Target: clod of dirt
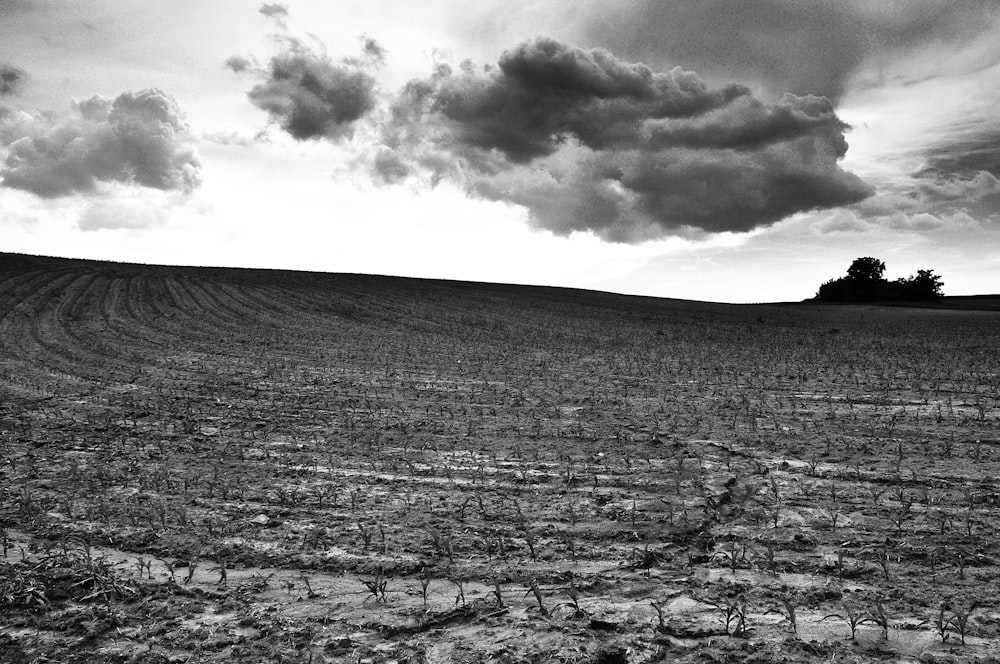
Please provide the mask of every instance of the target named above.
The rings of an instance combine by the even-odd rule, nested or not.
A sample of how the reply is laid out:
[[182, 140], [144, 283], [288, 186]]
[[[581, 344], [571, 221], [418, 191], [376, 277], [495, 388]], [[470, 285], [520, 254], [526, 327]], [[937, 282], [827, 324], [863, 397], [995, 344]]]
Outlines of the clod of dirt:
[[599, 652], [594, 661], [598, 664], [627, 664], [628, 661], [627, 656], [628, 652], [625, 648], [619, 647], [610, 647]]
[[621, 621], [604, 617], [592, 617], [590, 623], [590, 627], [595, 630], [606, 631], [616, 631], [621, 627], [622, 623]]

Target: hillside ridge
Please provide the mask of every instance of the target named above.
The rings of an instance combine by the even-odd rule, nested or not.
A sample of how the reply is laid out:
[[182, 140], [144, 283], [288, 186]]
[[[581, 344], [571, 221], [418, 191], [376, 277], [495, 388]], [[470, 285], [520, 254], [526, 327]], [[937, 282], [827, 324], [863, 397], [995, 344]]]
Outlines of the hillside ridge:
[[288, 281], [310, 279], [328, 283], [332, 280], [342, 279], [369, 280], [372, 285], [399, 283], [448, 285], [461, 288], [495, 290], [502, 289], [514, 293], [586, 296], [590, 295], [599, 298], [621, 298], [634, 301], [652, 301], [739, 307], [816, 305], [821, 306], [865, 306], [1000, 311], [1000, 294], [984, 294], [945, 296], [940, 302], [872, 302], [852, 304], [838, 303], [822, 303], [812, 298], [796, 301], [732, 303], [619, 293], [594, 289], [436, 278], [400, 276], [365, 273], [331, 272], [270, 268], [166, 265], [47, 256], [6, 252], [0, 252], [0, 273], [42, 269], [49, 270], [88, 269], [104, 273], [161, 274], [181, 274], [230, 280], [258, 282], [268, 276]]

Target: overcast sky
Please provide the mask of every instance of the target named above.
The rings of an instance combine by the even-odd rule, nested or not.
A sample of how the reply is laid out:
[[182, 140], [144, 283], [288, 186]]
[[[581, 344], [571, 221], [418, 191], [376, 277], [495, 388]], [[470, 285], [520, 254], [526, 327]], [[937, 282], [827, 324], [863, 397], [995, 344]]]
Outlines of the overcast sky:
[[812, 296], [823, 281], [843, 275], [854, 257], [875, 256], [885, 261], [889, 279], [931, 268], [943, 277], [946, 294], [1000, 293], [1000, 2], [994, 0], [505, 0], [400, 2], [385, 0], [302, 0], [271, 4], [239, 0], [0, 0], [0, 251], [150, 263], [282, 268], [553, 285], [726, 302], [798, 300]]

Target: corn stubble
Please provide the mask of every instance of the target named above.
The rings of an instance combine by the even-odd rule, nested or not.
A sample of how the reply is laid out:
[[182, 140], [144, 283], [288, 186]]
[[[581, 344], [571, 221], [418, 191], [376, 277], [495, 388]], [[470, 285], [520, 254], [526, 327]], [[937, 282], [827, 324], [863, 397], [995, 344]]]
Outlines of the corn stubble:
[[796, 305], [739, 307], [548, 289], [359, 276], [149, 267], [4, 256], [0, 266], [0, 658], [12, 661], [429, 661], [461, 647], [478, 659], [596, 661], [627, 650], [629, 661], [692, 661], [696, 654], [747, 650], [760, 660], [837, 661], [883, 653], [918, 658], [903, 630], [917, 630], [959, 661], [996, 657], [998, 527], [1000, 323], [997, 312]]

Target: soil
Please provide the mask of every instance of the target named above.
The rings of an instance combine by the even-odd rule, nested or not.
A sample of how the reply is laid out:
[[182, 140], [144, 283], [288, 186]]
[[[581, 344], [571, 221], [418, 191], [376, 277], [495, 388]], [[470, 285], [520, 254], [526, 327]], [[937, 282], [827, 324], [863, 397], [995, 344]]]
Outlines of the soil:
[[1000, 474], [1000, 312], [963, 309], [800, 305], [722, 305], [559, 289], [343, 275], [144, 266], [0, 255], [0, 662], [865, 662], [983, 662], [1000, 660], [1000, 565], [997, 479]]

